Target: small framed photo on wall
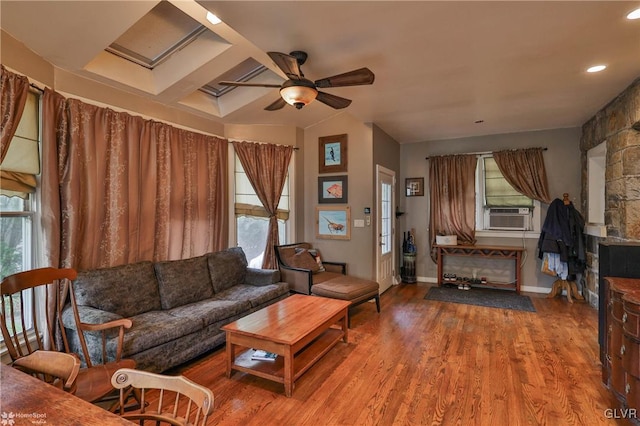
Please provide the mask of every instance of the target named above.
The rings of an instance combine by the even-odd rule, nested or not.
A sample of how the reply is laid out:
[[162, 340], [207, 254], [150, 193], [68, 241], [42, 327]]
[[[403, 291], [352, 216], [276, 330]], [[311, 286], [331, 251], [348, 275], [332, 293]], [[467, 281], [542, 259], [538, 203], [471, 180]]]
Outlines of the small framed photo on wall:
[[318, 177], [318, 204], [346, 204], [348, 201], [348, 175], [342, 175], [340, 176]]
[[424, 196], [424, 178], [406, 178], [405, 189], [406, 187], [406, 197], [420, 196]]
[[347, 145], [348, 139], [347, 134], [342, 134], [333, 136], [319, 137], [319, 174], [329, 173], [347, 172], [348, 161], [348, 154]]

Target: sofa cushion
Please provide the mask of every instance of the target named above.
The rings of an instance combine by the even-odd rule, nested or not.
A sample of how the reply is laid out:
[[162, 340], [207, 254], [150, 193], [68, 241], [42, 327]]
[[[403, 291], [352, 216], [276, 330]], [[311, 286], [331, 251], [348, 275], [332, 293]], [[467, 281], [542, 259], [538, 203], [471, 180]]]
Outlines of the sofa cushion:
[[131, 318], [133, 323], [132, 327], [125, 332], [123, 354], [123, 358], [131, 355], [182, 337], [200, 330], [203, 328], [202, 321], [196, 317], [179, 317], [172, 315], [166, 311], [152, 311]]
[[208, 259], [209, 271], [211, 280], [215, 293], [219, 292], [238, 284], [244, 283], [246, 273], [248, 264], [243, 250], [239, 247], [234, 247], [221, 251], [207, 254]]
[[337, 278], [345, 277], [345, 275], [339, 273], [326, 271], [325, 272], [321, 272], [313, 275], [313, 284], [317, 284]]
[[240, 284], [216, 294], [215, 299], [242, 301], [250, 302], [251, 307], [255, 307], [288, 293], [288, 284], [283, 282], [281, 283], [259, 286]]
[[162, 307], [165, 310], [195, 302], [201, 300], [209, 298], [213, 296], [213, 288], [211, 284], [207, 261], [207, 255], [193, 258], [179, 260], [156, 262], [154, 265], [159, 286], [159, 290]]
[[250, 309], [251, 305], [248, 301], [234, 300], [207, 299], [191, 304], [175, 308], [169, 311], [170, 314], [177, 317], [196, 318], [200, 319], [205, 327], [211, 324], [241, 315]]
[[114, 313], [124, 317], [129, 317], [149, 311], [160, 309], [160, 297], [152, 262], [139, 262], [126, 265], [78, 272], [78, 276], [74, 282], [74, 292], [77, 304], [83, 306], [89, 306], [97, 309]]

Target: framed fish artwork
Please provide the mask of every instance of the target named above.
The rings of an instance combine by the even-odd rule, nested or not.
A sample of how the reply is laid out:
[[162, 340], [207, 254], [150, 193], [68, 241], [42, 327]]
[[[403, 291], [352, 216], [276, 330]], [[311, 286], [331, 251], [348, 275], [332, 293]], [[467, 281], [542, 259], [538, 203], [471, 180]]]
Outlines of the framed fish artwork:
[[350, 206], [316, 206], [316, 238], [321, 239], [326, 239], [349, 240], [351, 228], [350, 223]]
[[348, 201], [348, 176], [346, 175], [338, 176], [318, 177], [318, 204], [346, 204]]
[[341, 134], [339, 135], [334, 135], [319, 138], [319, 174], [347, 172], [348, 162], [348, 134]]

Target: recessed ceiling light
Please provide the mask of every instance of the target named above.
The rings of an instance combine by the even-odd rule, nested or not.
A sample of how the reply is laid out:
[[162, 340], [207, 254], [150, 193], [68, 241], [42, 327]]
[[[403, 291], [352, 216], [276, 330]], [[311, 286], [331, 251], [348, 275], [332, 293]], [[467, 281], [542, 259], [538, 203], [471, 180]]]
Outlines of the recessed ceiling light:
[[222, 22], [221, 19], [214, 14], [210, 12], [207, 12], [206, 19], [211, 23], [214, 25], [218, 24]]
[[587, 72], [592, 73], [594, 73], [602, 71], [605, 69], [606, 69], [606, 65], [595, 65], [597, 66], [593, 66], [587, 69]]
[[627, 19], [631, 20], [640, 19], [640, 8], [637, 9], [631, 12], [627, 15]]

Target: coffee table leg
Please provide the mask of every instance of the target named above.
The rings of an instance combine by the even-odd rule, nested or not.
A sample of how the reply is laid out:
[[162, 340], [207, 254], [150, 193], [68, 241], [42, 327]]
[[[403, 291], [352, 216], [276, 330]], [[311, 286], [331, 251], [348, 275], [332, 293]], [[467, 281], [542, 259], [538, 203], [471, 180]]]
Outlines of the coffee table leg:
[[284, 379], [285, 395], [291, 398], [294, 385], [294, 359], [292, 351], [290, 346], [285, 346], [284, 363]]
[[348, 309], [345, 309], [345, 313], [343, 318], [342, 321], [342, 330], [344, 334], [343, 337], [343, 341], [348, 344], [348, 324], [349, 322], [348, 317], [349, 313]]
[[226, 334], [226, 374], [227, 378], [231, 378], [232, 366], [234, 361], [235, 355], [234, 344], [230, 340], [230, 336], [228, 331]]

